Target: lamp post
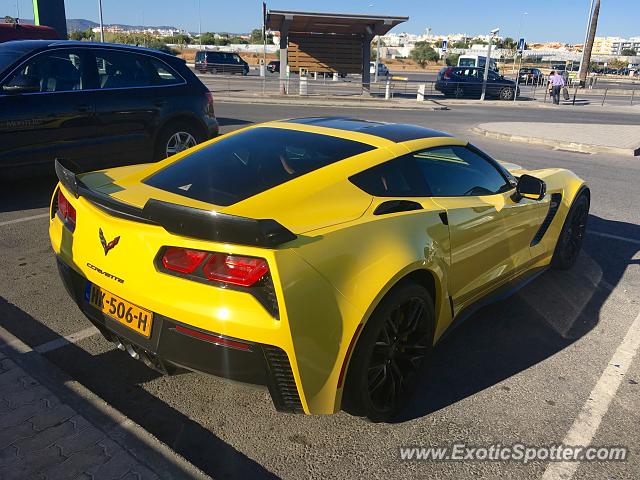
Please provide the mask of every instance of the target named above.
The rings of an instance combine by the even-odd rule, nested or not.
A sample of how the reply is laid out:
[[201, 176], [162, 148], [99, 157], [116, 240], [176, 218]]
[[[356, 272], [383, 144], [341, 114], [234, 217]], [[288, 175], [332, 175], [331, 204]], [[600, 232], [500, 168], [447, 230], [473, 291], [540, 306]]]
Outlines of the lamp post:
[[202, 50], [202, 41], [201, 37], [202, 35], [201, 16], [201, 0], [198, 0], [198, 23], [199, 43], [199, 49]]
[[100, 40], [103, 44], [104, 40], [104, 30], [103, 17], [102, 0], [99, 0], [99, 11], [100, 31]]
[[[516, 49], [516, 57], [519, 50], [520, 54], [519, 66], [517, 70], [516, 77], [516, 84], [513, 99], [514, 103], [516, 101], [518, 94], [518, 90], [520, 74], [520, 71], [522, 67], [523, 57], [524, 52], [526, 44], [527, 43], [523, 43], [522, 49], [520, 52], [519, 45], [522, 32], [524, 16], [529, 14], [527, 12], [523, 12], [521, 16], [520, 23], [518, 31], [518, 36], [517, 41], [518, 43]], [[514, 69], [516, 61], [515, 56], [514, 57]]]
[[483, 81], [482, 86], [482, 91], [480, 100], [484, 102], [486, 94], [486, 89], [488, 78], [491, 55], [492, 40], [498, 33], [500, 28], [496, 28], [490, 32], [487, 54], [485, 65]]

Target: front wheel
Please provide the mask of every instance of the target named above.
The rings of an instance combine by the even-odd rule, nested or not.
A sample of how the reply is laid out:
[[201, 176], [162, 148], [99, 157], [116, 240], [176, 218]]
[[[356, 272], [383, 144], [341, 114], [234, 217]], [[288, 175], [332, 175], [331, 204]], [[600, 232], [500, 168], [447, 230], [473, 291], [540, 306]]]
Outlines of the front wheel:
[[433, 327], [435, 323], [435, 312], [431, 295], [423, 286], [412, 283], [405, 283], [394, 287], [380, 303], [367, 323], [359, 339], [349, 366], [343, 404], [346, 410], [356, 415], [368, 417], [372, 422], [381, 422], [388, 421], [402, 409], [415, 389], [416, 382], [430, 361], [433, 338]]
[[554, 268], [562, 270], [570, 269], [575, 263], [580, 252], [586, 231], [589, 208], [589, 199], [587, 195], [583, 193], [575, 200], [568, 213], [564, 224], [556, 245], [551, 263]]

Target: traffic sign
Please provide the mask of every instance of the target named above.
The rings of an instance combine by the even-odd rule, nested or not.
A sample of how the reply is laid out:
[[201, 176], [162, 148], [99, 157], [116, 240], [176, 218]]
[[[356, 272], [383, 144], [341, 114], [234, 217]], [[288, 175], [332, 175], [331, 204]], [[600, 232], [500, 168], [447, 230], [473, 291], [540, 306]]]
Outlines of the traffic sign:
[[442, 42], [442, 46], [441, 48], [443, 53], [447, 51], [448, 45], [448, 40], [443, 40]]
[[517, 50], [521, 53], [524, 52], [525, 48], [525, 39], [521, 37], [518, 42]]

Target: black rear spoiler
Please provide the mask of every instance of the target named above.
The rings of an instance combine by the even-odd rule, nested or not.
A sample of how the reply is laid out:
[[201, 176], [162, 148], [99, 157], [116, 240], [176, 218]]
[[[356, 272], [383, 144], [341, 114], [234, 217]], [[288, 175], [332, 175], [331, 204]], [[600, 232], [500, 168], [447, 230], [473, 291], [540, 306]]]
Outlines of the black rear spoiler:
[[254, 219], [215, 212], [166, 202], [150, 198], [142, 209], [117, 200], [106, 194], [90, 189], [70, 170], [62, 165], [61, 160], [55, 159], [55, 170], [60, 183], [76, 198], [82, 196], [109, 214], [129, 220], [161, 226], [170, 233], [183, 236], [204, 240], [272, 248], [296, 239], [296, 235], [273, 219]]

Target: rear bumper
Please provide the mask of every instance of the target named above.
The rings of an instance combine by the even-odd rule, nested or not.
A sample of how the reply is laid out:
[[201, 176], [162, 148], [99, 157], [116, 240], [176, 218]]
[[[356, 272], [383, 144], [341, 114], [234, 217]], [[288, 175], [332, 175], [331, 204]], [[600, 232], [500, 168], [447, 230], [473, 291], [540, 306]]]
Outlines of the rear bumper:
[[289, 360], [285, 351], [278, 347], [234, 338], [203, 330], [155, 313], [151, 336], [146, 338], [101, 312], [90, 304], [85, 298], [85, 288], [88, 280], [56, 256], [59, 273], [69, 294], [88, 319], [99, 329], [106, 339], [126, 348], [133, 357], [141, 359], [150, 367], [166, 373], [174, 366], [180, 367], [237, 381], [268, 386], [275, 408], [279, 411], [301, 413], [303, 409]]

